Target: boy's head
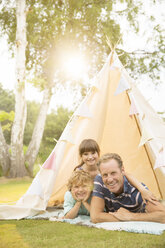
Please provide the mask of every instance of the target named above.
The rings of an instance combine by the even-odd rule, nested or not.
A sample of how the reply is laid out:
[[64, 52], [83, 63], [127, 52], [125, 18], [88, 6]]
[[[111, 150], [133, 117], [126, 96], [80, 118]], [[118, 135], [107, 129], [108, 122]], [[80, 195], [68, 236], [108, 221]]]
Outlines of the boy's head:
[[71, 177], [68, 182], [68, 188], [72, 195], [75, 200], [80, 201], [84, 201], [88, 200], [93, 189], [93, 181], [90, 175], [86, 172], [82, 170], [78, 170], [80, 171], [74, 171]]
[[93, 180], [89, 174], [89, 173], [86, 172], [82, 170], [77, 170], [79, 171], [74, 171], [69, 179], [67, 186], [69, 191], [71, 191], [74, 185], [75, 186], [84, 186], [82, 185], [88, 186], [91, 191], [93, 190]]

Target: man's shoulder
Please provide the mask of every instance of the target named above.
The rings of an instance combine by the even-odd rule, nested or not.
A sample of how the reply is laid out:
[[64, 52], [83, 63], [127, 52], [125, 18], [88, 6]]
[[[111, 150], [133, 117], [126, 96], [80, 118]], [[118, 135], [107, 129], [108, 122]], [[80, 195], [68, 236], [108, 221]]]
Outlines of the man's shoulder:
[[96, 175], [96, 176], [94, 180], [94, 182], [98, 183], [97, 182], [103, 183], [103, 182], [102, 178], [100, 174]]
[[95, 178], [94, 183], [94, 187], [93, 191], [92, 196], [96, 196], [103, 199], [105, 194], [105, 190], [101, 175], [99, 173]]
[[137, 190], [127, 179], [124, 175], [124, 193], [129, 193], [130, 194], [134, 192], [136, 190]]
[[[136, 193], [136, 194], [140, 191], [130, 183], [124, 175], [124, 192], [126, 193], [133, 194], [131, 193]], [[148, 188], [144, 183], [141, 183], [147, 190]]]

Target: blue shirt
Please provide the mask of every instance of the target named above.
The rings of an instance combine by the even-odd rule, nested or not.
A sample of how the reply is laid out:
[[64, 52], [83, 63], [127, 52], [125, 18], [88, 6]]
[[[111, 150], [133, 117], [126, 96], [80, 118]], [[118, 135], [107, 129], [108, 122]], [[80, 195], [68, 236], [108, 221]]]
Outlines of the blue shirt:
[[[145, 212], [145, 204], [142, 199], [141, 194], [137, 189], [130, 184], [126, 178], [125, 176], [124, 179], [124, 189], [122, 194], [116, 196], [114, 193], [112, 193], [104, 184], [101, 175], [97, 175], [94, 182], [94, 187], [93, 194], [91, 195], [96, 196], [102, 198], [105, 202], [105, 206], [106, 212], [114, 212], [118, 210], [118, 209], [122, 207], [132, 212]], [[143, 185], [147, 188], [144, 184]]]
[[[65, 193], [64, 200], [64, 215], [66, 215], [74, 206], [76, 202], [76, 201], [73, 197], [70, 191], [68, 191]], [[89, 211], [85, 208], [83, 204], [82, 203], [79, 209], [78, 214], [79, 215], [89, 215]], [[89, 197], [89, 199], [87, 201], [89, 204], [91, 200], [91, 197]]]

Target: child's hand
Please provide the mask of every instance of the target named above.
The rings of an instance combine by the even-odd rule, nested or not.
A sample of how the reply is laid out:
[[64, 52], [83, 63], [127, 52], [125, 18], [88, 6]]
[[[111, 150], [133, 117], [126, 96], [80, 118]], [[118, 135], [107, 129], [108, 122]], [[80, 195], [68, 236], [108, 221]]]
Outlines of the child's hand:
[[89, 190], [84, 198], [83, 202], [86, 202], [89, 198], [91, 194], [91, 190], [90, 192]]
[[151, 191], [150, 191], [146, 189], [144, 187], [142, 191], [141, 189], [141, 194], [144, 202], [145, 204], [147, 200], [148, 201], [154, 204], [156, 204], [156, 203], [158, 200]]

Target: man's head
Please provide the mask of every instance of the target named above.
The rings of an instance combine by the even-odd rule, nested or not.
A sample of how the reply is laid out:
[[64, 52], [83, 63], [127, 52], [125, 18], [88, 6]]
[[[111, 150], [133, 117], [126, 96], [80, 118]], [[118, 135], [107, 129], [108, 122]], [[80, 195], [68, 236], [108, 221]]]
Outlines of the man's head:
[[123, 171], [124, 173], [123, 163], [121, 158], [118, 154], [114, 153], [107, 153], [101, 157], [98, 164], [101, 175], [104, 183], [107, 188], [112, 192], [117, 195], [122, 193], [123, 191], [124, 182]]

